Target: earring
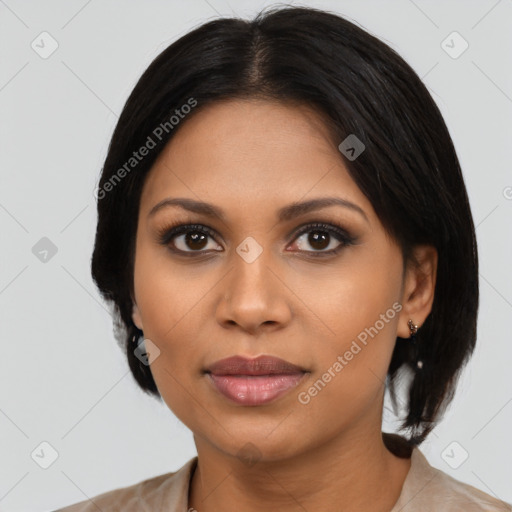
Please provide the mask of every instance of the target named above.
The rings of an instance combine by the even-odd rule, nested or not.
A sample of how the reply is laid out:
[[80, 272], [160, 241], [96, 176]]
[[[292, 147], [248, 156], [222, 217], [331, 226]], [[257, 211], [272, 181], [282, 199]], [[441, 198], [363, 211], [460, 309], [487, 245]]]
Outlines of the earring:
[[416, 334], [418, 330], [418, 326], [414, 324], [414, 323], [410, 318], [408, 321], [408, 326], [410, 330], [410, 333], [411, 337], [416, 335]]
[[416, 335], [418, 331], [419, 327], [416, 325], [414, 323], [410, 318], [408, 321], [408, 326], [410, 331], [410, 335], [411, 343], [413, 344], [415, 356], [416, 357], [413, 358], [418, 359], [416, 363], [417, 370], [421, 370], [423, 367], [423, 361], [419, 360], [418, 357], [419, 348], [418, 345]]

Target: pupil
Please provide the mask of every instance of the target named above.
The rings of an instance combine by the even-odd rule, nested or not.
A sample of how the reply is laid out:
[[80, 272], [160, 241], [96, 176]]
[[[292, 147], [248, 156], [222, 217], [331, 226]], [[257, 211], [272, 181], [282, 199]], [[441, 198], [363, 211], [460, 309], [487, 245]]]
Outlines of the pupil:
[[203, 233], [199, 233], [195, 232], [196, 233], [187, 233], [186, 238], [186, 242], [189, 247], [193, 249], [202, 249], [206, 244], [207, 235]]
[[[324, 249], [329, 245], [329, 234], [325, 232], [319, 231], [314, 231], [309, 234], [308, 241], [312, 247], [319, 250]], [[206, 245], [207, 237], [204, 233], [188, 233], [186, 236], [186, 242], [188, 246], [192, 249], [202, 249]]]
[[323, 249], [329, 245], [329, 234], [325, 232], [319, 231], [314, 231], [309, 234], [308, 241], [314, 249]]

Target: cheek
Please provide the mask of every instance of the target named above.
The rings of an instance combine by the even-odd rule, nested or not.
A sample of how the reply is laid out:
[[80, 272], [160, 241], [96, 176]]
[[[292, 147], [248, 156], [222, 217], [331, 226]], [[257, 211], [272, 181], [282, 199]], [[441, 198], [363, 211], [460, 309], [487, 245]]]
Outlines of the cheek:
[[320, 379], [314, 389], [303, 388], [311, 398], [317, 393], [323, 397], [316, 402], [328, 404], [329, 400], [357, 409], [364, 401], [373, 398], [384, 383], [388, 366], [396, 340], [397, 323], [400, 310], [401, 260], [390, 251], [389, 256], [381, 250], [378, 258], [369, 252], [351, 260], [347, 258], [344, 265], [336, 271], [331, 271], [327, 286], [313, 287], [311, 282], [308, 303], [321, 306], [315, 312], [321, 321], [322, 329], [326, 336], [312, 337], [315, 357], [315, 373], [307, 386]]
[[197, 380], [199, 376], [199, 367], [201, 360], [201, 349], [198, 344], [201, 338], [200, 327], [203, 323], [201, 309], [202, 303], [200, 290], [182, 293], [180, 280], [155, 279], [159, 275], [155, 273], [153, 281], [147, 281], [142, 290], [143, 317], [145, 326], [144, 336], [152, 340], [160, 350], [158, 357], [151, 364], [150, 369], [157, 387], [165, 403], [184, 424], [193, 425], [201, 421], [201, 407], [190, 407], [195, 401]]
[[213, 284], [207, 279], [196, 279], [191, 272], [180, 272], [179, 267], [170, 265], [168, 258], [162, 258], [159, 253], [142, 247], [137, 256], [134, 272], [135, 295], [144, 325], [144, 337], [150, 339], [159, 349], [159, 355], [151, 364], [151, 371], [156, 384], [163, 398], [172, 409], [184, 409], [190, 406], [190, 398], [185, 391], [191, 389], [192, 380], [198, 371], [201, 353], [197, 343], [202, 337], [199, 332], [205, 321], [205, 296]]
[[355, 303], [349, 301], [329, 313], [330, 325], [336, 333], [336, 341], [317, 340], [314, 347], [315, 361], [315, 368], [308, 381], [298, 390], [297, 397], [298, 406], [309, 418], [324, 418], [322, 423], [325, 427], [324, 435], [334, 434], [339, 428], [357, 425], [359, 421], [373, 415], [377, 422], [380, 409], [380, 402], [384, 389], [387, 371], [395, 342], [398, 312], [401, 308], [398, 302], [394, 303], [381, 299]]
[[204, 336], [199, 333], [206, 320], [204, 308], [206, 303], [205, 296], [207, 289], [203, 289], [204, 282], [195, 287], [193, 281], [180, 279], [166, 275], [158, 279], [159, 275], [157, 271], [139, 287], [138, 299], [144, 326], [144, 337], [151, 339], [158, 347], [160, 351], [159, 357], [151, 366], [152, 374], [165, 374], [165, 368], [173, 373], [186, 374], [196, 370], [201, 354], [199, 342]]
[[135, 296], [140, 310], [144, 325], [144, 335], [150, 338], [154, 337], [157, 343], [169, 345], [172, 349], [172, 344], [180, 330], [186, 328], [191, 338], [195, 327], [201, 324], [204, 306], [202, 300], [214, 283], [214, 276], [208, 273], [200, 275], [193, 270], [193, 265], [179, 265], [173, 264], [170, 255], [166, 253], [165, 248], [152, 246], [151, 242], [141, 237], [137, 251], [134, 273]]
[[[394, 257], [383, 258], [381, 249], [378, 259], [371, 251], [353, 253], [342, 261], [340, 265], [303, 274], [302, 278], [301, 293], [306, 299], [318, 321], [323, 336], [316, 338], [319, 342], [341, 350], [360, 334], [365, 332], [378, 322], [377, 329], [382, 332], [382, 337], [390, 336], [394, 339], [393, 331], [396, 327], [397, 312], [393, 305], [400, 299], [401, 273], [400, 260]], [[381, 315], [385, 316], [385, 322], [381, 321]]]

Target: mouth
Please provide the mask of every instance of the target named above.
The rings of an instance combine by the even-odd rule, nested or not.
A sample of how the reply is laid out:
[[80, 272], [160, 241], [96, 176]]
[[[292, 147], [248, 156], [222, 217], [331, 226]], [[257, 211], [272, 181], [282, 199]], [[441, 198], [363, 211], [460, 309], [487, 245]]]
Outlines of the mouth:
[[253, 359], [248, 359], [240, 356], [236, 356], [218, 361], [204, 371], [216, 390], [231, 401], [240, 405], [251, 406], [262, 405], [275, 400], [297, 386], [308, 372], [307, 370], [282, 359], [270, 356], [263, 356]]

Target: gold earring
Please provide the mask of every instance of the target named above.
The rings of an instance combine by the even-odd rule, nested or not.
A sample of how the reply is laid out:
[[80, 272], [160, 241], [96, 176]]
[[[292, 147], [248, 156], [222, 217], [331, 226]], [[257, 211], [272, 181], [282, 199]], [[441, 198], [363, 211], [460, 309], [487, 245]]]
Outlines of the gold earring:
[[410, 318], [408, 321], [408, 325], [410, 332], [411, 337], [416, 335], [416, 334], [418, 330], [418, 326], [414, 324], [414, 323]]

